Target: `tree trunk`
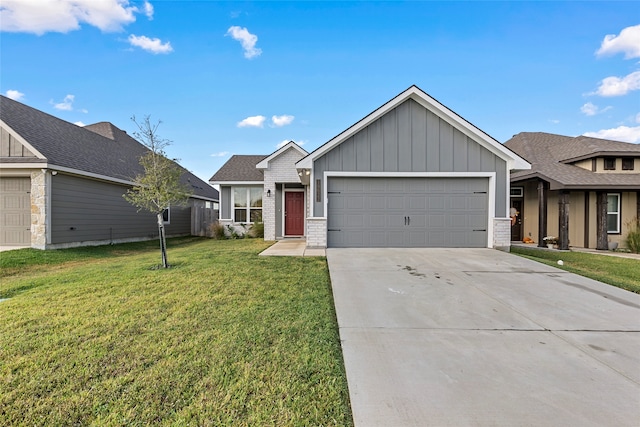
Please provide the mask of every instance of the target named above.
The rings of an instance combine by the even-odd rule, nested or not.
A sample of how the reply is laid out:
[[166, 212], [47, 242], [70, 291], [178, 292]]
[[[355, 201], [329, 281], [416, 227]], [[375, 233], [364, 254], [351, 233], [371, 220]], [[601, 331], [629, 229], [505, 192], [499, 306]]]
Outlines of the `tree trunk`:
[[162, 262], [162, 268], [168, 268], [168, 265], [166, 249], [166, 244], [164, 224], [163, 217], [162, 213], [158, 213], [157, 217], [159, 232], [160, 246], [161, 250]]

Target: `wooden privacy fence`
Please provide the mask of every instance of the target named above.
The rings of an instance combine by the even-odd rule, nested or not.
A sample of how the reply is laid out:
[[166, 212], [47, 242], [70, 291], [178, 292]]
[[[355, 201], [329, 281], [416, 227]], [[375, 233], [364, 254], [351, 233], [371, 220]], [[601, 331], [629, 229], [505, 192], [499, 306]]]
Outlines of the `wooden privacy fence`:
[[196, 236], [207, 236], [209, 232], [209, 227], [218, 220], [218, 210], [201, 206], [192, 206], [191, 211], [191, 235]]

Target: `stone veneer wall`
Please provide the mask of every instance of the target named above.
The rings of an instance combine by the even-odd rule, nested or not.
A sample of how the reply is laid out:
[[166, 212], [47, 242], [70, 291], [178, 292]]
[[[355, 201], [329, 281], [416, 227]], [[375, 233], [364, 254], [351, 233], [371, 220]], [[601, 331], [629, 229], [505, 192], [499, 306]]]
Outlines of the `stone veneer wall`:
[[326, 219], [322, 218], [307, 218], [307, 225], [306, 246], [309, 248], [326, 248], [327, 242], [326, 240], [327, 236], [327, 224]]
[[493, 247], [496, 249], [505, 251], [509, 252], [511, 244], [511, 218], [493, 218]]
[[47, 185], [47, 180], [50, 184], [50, 179], [47, 179], [47, 171], [40, 170], [36, 170], [31, 172], [31, 236], [31, 247], [39, 249], [46, 249], [47, 243], [47, 222], [48, 194], [51, 190]]

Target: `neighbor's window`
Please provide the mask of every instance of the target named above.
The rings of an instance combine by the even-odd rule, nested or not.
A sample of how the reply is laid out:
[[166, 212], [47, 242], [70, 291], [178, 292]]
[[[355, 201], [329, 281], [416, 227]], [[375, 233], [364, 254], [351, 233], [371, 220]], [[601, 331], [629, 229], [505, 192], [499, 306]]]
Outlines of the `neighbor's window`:
[[605, 157], [604, 160], [604, 170], [615, 170], [616, 168], [616, 158], [612, 157]]
[[613, 234], [620, 233], [620, 194], [607, 194], [607, 232]]
[[162, 213], [163, 218], [163, 222], [166, 224], [170, 224], [170, 207], [167, 207]]
[[262, 222], [262, 187], [233, 187], [233, 194], [234, 216], [234, 222]]
[[624, 157], [626, 158], [622, 158], [622, 170], [634, 170], [634, 158], [632, 157]]

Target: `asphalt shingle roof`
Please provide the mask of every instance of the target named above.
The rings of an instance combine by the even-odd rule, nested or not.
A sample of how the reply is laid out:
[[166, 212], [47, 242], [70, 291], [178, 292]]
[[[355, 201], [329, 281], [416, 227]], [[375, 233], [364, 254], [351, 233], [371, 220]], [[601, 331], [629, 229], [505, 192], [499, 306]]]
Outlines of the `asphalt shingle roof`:
[[262, 171], [256, 168], [255, 166], [269, 155], [234, 155], [211, 177], [210, 182], [225, 182], [262, 181], [265, 179]]
[[[0, 118], [45, 157], [49, 165], [58, 166], [129, 181], [143, 172], [138, 159], [149, 150], [125, 132], [108, 122], [103, 122], [81, 127], [50, 115], [4, 96], [0, 96]], [[184, 168], [182, 181], [193, 189], [194, 195], [217, 200], [219, 192]], [[1, 158], [0, 163], [15, 163], [15, 159]]]
[[505, 146], [517, 153], [532, 164], [532, 170], [515, 172], [511, 174], [511, 181], [520, 181], [535, 177], [540, 177], [551, 182], [551, 189], [568, 188], [582, 189], [617, 188], [640, 189], [640, 173], [596, 173], [565, 162], [573, 159], [603, 156], [613, 154], [640, 157], [640, 145], [581, 136], [577, 137], [570, 137], [539, 132], [524, 132], [516, 135], [504, 144]]

